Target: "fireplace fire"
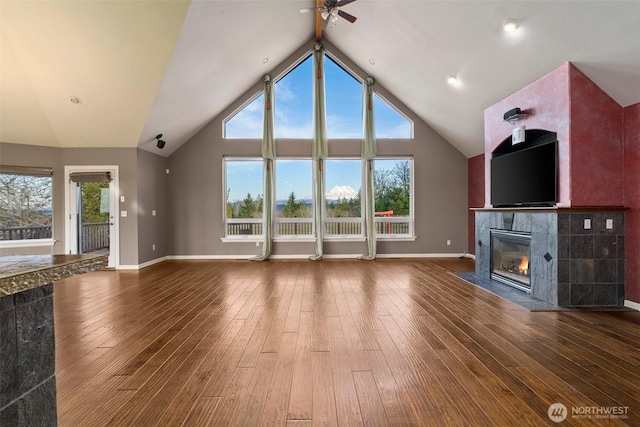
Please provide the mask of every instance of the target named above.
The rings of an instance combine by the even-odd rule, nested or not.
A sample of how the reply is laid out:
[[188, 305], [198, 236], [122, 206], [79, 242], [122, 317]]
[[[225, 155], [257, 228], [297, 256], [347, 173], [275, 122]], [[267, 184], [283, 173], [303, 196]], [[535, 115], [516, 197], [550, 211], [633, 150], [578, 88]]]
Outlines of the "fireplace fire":
[[530, 269], [530, 250], [531, 234], [508, 232], [501, 231], [491, 230], [491, 278], [525, 291], [531, 292]]

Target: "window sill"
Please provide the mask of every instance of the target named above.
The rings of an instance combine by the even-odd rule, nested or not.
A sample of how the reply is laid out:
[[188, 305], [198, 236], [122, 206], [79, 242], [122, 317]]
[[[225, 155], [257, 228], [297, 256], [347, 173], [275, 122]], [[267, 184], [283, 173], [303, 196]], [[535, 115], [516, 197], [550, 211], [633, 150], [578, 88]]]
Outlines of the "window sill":
[[56, 239], [26, 239], [24, 240], [18, 240], [0, 241], [0, 248], [18, 248], [33, 247], [52, 246], [56, 243]]
[[257, 235], [244, 235], [246, 236], [229, 237], [225, 237], [221, 238], [222, 243], [223, 242], [231, 242], [235, 243], [242, 242], [261, 242], [264, 240], [263, 236]]
[[[322, 241], [329, 242], [363, 242], [367, 240], [367, 238], [362, 236], [336, 236], [326, 237], [326, 235]], [[261, 242], [264, 240], [263, 236], [255, 236], [251, 235], [249, 236], [220, 238], [222, 242], [229, 242], [233, 243], [246, 242]], [[301, 237], [287, 236], [285, 237], [274, 237], [272, 242], [315, 242], [317, 238], [307, 236]], [[418, 236], [398, 235], [387, 235], [383, 236], [377, 235], [377, 241], [415, 241]]]
[[417, 236], [402, 235], [398, 235], [382, 236], [378, 235], [377, 238], [378, 241], [415, 241], [417, 238]]
[[298, 237], [294, 236], [282, 236], [278, 237], [274, 237], [273, 240], [275, 242], [315, 242], [316, 238], [312, 236], [302, 236]]
[[344, 236], [334, 236], [324, 237], [323, 241], [328, 242], [337, 242], [335, 241], [344, 242], [363, 242], [367, 240], [364, 236], [352, 236], [346, 235]]

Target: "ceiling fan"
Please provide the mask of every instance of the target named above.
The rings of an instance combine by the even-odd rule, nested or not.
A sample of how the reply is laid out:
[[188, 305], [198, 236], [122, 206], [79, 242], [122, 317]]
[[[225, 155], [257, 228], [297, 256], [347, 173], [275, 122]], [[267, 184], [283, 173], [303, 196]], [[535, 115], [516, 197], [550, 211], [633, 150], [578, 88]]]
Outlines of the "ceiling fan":
[[339, 8], [357, 0], [325, 0], [323, 6], [314, 8], [301, 8], [299, 11], [303, 13], [316, 11], [320, 13], [323, 21], [323, 28], [326, 28], [326, 26], [329, 22], [334, 23], [338, 20], [338, 16], [352, 23], [356, 21], [356, 17], [339, 9]]

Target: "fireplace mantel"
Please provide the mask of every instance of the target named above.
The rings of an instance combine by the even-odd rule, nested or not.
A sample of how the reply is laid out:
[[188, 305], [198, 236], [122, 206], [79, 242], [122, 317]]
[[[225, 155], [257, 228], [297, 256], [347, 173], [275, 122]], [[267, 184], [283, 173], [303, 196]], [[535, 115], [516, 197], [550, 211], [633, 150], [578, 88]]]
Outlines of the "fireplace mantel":
[[574, 206], [570, 207], [558, 206], [556, 207], [492, 207], [470, 208], [471, 211], [480, 212], [552, 212], [561, 213], [584, 212], [626, 212], [629, 208], [622, 206]]

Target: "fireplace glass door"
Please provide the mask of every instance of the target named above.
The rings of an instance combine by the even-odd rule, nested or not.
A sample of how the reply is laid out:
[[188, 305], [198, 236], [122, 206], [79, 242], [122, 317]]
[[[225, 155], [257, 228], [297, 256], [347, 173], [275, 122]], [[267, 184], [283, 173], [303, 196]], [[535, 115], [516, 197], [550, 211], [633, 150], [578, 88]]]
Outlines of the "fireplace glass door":
[[491, 230], [491, 278], [525, 291], [531, 292], [530, 269], [530, 251], [531, 235], [528, 234]]

